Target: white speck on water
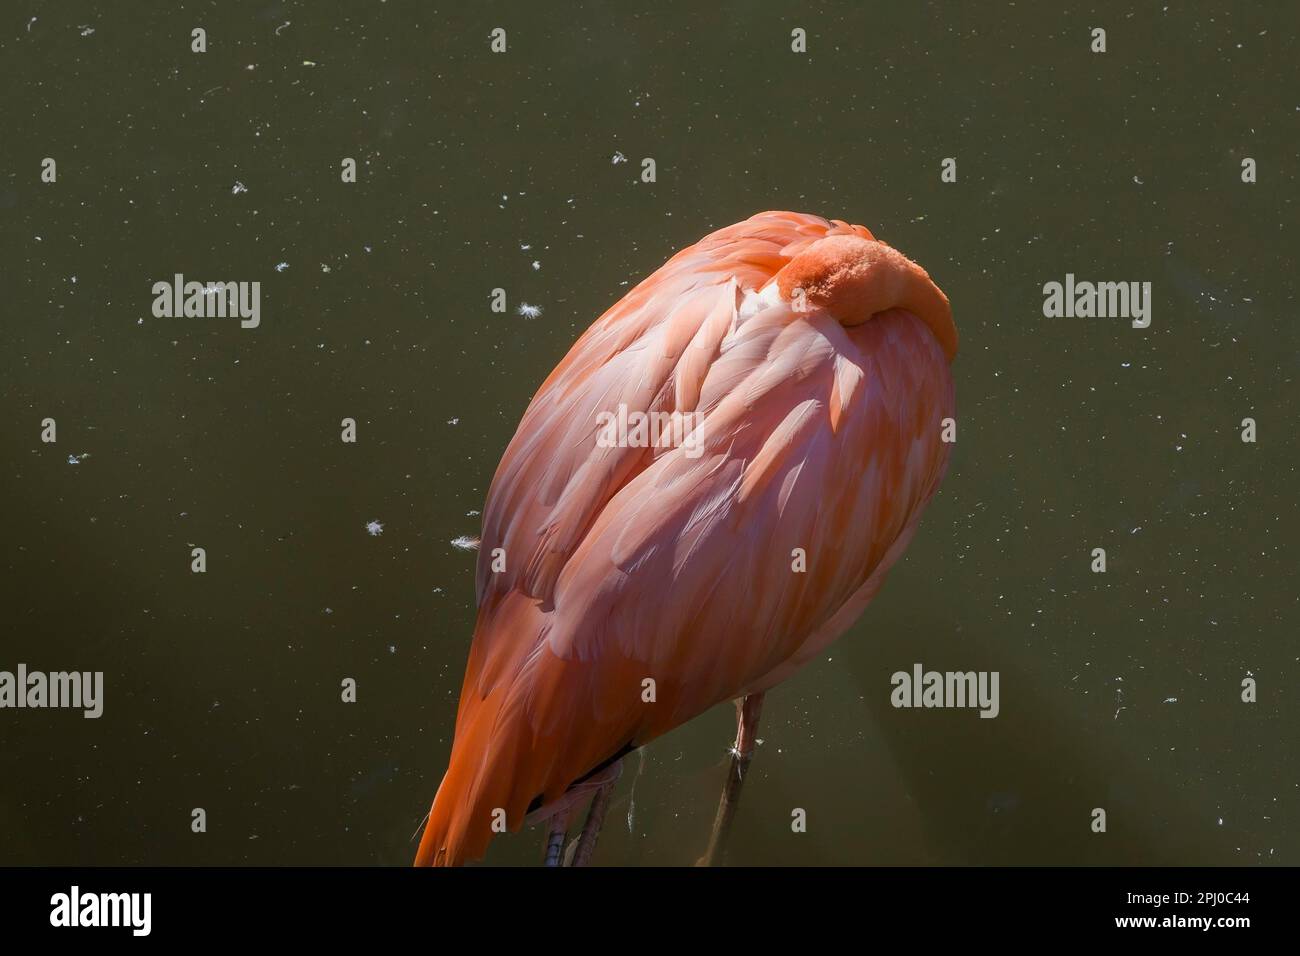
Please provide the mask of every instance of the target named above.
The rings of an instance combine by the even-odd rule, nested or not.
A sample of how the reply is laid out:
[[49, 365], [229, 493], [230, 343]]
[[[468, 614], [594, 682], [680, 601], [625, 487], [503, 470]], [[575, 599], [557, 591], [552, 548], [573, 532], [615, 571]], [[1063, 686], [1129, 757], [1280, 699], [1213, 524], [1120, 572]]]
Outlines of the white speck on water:
[[610, 163], [614, 165], [627, 162], [626, 158], [620, 151], [616, 151]]
[[527, 251], [531, 249], [531, 244], [525, 243], [520, 243], [520, 251]]
[[478, 550], [480, 543], [480, 539], [467, 536], [460, 536], [450, 542], [452, 546], [460, 550], [469, 551]]
[[368, 533], [372, 536], [378, 536], [383, 533], [384, 527], [380, 521], [376, 520], [372, 520], [366, 523], [365, 527]]
[[241, 181], [236, 181], [231, 190], [231, 195], [237, 195], [248, 191], [247, 187]]
[[1163, 703], [1175, 703], [1178, 699], [1175, 697], [1169, 697], [1164, 700]]
[[389, 645], [388, 650], [390, 654], [395, 654], [396, 650], [396, 649], [395, 645]]
[[517, 313], [525, 318], [532, 319], [539, 317], [542, 313], [542, 307], [526, 303], [521, 303], [517, 309]]
[[324, 263], [321, 263], [321, 269], [322, 273], [330, 273], [331, 271], [330, 266]]
[[457, 417], [447, 420], [446, 424], [454, 426], [459, 424], [460, 419]]
[[274, 32], [277, 36], [285, 29], [291, 25], [291, 21], [286, 21], [276, 28]]
[[88, 25], [79, 25], [78, 29], [80, 30], [80, 36], [85, 37], [89, 36], [95, 33], [95, 28]]
[[91, 456], [87, 453], [83, 453], [80, 455], [69, 455], [67, 461], [69, 465], [79, 465], [81, 461]]
[[32, 24], [37, 23], [38, 18], [34, 16], [28, 21], [27, 26], [27, 32], [30, 33]]
[[541, 267], [540, 261], [534, 260], [531, 264], [534, 271], [539, 271]]
[[280, 262], [275, 265], [275, 271], [279, 273], [283, 272], [289, 268], [289, 264], [286, 262]]

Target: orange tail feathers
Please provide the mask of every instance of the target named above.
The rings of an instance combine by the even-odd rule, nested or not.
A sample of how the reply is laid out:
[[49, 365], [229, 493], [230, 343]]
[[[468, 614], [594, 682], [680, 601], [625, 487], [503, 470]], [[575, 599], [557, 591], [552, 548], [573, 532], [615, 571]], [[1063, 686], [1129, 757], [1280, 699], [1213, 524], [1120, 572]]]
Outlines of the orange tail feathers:
[[479, 704], [464, 726], [458, 728], [449, 765], [433, 802], [414, 862], [415, 866], [456, 866], [482, 857], [493, 834], [491, 776], [483, 773], [484, 761], [491, 748], [492, 731], [500, 710], [502, 694], [491, 695]]
[[[538, 655], [533, 641], [521, 639], [502, 641], [500, 636], [537, 634], [542, 624], [536, 602], [522, 596], [480, 615], [462, 687], [452, 748], [447, 770], [435, 796], [415, 860], [417, 866], [457, 866], [483, 857], [493, 836], [502, 831], [521, 828], [530, 801], [547, 787], [546, 773], [553, 763], [546, 753], [538, 753], [538, 741], [528, 708], [538, 689]], [[552, 685], [563, 675], [558, 672], [549, 676]]]
[[457, 826], [456, 815], [453, 806], [460, 801], [453, 797], [452, 792], [461, 789], [450, 768], [443, 779], [428, 816], [414, 862], [414, 866], [454, 866], [464, 862], [463, 853], [458, 850], [463, 841], [463, 831]]

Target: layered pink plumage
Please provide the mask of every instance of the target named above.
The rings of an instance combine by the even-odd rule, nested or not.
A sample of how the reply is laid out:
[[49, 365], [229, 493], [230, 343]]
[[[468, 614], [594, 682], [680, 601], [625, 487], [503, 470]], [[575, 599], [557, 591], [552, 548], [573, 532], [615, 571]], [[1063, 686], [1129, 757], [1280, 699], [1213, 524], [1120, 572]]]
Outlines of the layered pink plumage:
[[[478, 618], [462, 691], [450, 764], [431, 811], [416, 863], [454, 864], [481, 856], [502, 813], [509, 830], [598, 767], [726, 700], [772, 687], [816, 654], [855, 621], [904, 549], [946, 468], [949, 446], [941, 440], [942, 421], [955, 413], [949, 361], [957, 342], [946, 300], [924, 272], [860, 227], [790, 212], [768, 212], [713, 233], [672, 258], [595, 322], [539, 388], [497, 470], [486, 503], [478, 571]], [[620, 409], [678, 415], [699, 433], [671, 447], [602, 447], [601, 416]], [[815, 244], [829, 236], [854, 236], [879, 265], [855, 270], [842, 264], [849, 243]], [[797, 311], [776, 274], [795, 263], [786, 275], [812, 275], [806, 311]], [[881, 305], [868, 321], [836, 313], [837, 303]]]

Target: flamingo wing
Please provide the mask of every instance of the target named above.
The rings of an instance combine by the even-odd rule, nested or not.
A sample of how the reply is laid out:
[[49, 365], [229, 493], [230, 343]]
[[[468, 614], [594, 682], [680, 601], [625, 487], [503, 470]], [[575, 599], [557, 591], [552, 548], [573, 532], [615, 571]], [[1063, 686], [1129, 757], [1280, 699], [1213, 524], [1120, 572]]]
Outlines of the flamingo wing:
[[[498, 468], [485, 506], [477, 590], [480, 609], [516, 588], [548, 602], [557, 574], [591, 523], [615, 491], [648, 465], [653, 455], [640, 448], [599, 448], [597, 414], [620, 407], [647, 413], [694, 410], [704, 378], [726, 335], [733, 332], [740, 293], [765, 286], [777, 271], [811, 243], [830, 235], [872, 236], [864, 227], [788, 212], [768, 212], [717, 231], [679, 253], [604, 314], [584, 334], [538, 390]], [[506, 571], [494, 571], [490, 542], [507, 553]]]

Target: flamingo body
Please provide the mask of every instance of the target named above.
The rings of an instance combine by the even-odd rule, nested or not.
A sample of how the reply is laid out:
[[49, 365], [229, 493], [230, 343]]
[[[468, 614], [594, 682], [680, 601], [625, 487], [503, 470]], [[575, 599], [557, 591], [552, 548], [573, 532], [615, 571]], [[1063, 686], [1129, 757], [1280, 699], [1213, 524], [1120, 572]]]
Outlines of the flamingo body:
[[[451, 757], [417, 854], [417, 864], [450, 865], [481, 857], [502, 816], [510, 830], [597, 770], [718, 703], [771, 688], [816, 655], [856, 620], [908, 544], [948, 465], [940, 424], [955, 413], [950, 363], [958, 342], [947, 300], [922, 269], [860, 227], [791, 212], [767, 212], [713, 233], [675, 256], [594, 322], [540, 387], [500, 463], [487, 498], [477, 576], [478, 616], [460, 699]], [[600, 439], [600, 416], [622, 406], [634, 412], [688, 414], [695, 446], [607, 447]], [[505, 555], [505, 570], [493, 571], [494, 549]]]

